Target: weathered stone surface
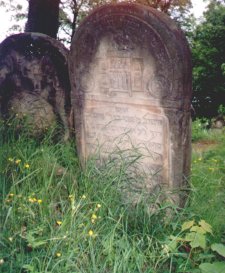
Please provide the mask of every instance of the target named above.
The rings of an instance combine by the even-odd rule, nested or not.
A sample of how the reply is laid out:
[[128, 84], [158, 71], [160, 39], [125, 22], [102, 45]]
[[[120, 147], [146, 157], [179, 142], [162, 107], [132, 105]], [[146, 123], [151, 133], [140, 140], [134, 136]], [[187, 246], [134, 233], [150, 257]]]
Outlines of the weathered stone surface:
[[[119, 157], [126, 161], [132, 156], [136, 155], [135, 163], [130, 168], [131, 177], [144, 176], [142, 190], [146, 192], [153, 192], [162, 187], [169, 191], [185, 188], [190, 166], [190, 120], [191, 74], [190, 53], [184, 36], [171, 19], [165, 15], [153, 9], [140, 5], [124, 4], [110, 5], [101, 7], [88, 16], [79, 27], [73, 40], [70, 59], [70, 65], [72, 88], [72, 103], [75, 113], [75, 123], [78, 152], [83, 162], [90, 157], [99, 154], [100, 161]], [[174, 194], [175, 202], [180, 203], [179, 197]]]
[[58, 122], [62, 124], [64, 128], [64, 138], [67, 139], [69, 135], [69, 126], [68, 119], [71, 107], [70, 92], [70, 84], [67, 65], [68, 51], [62, 44], [54, 39], [42, 34], [34, 33], [25, 33], [21, 34], [13, 35], [3, 41], [0, 46], [0, 111], [2, 118], [7, 118], [14, 114], [18, 116], [24, 115], [29, 119], [28, 123], [35, 135], [40, 135], [49, 127]]

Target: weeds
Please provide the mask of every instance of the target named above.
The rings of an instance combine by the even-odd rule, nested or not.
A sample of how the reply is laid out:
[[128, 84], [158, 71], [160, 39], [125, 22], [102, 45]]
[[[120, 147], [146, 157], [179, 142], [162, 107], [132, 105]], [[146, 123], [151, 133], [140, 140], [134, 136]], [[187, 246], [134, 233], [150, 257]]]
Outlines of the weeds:
[[[171, 204], [162, 203], [153, 213], [149, 213], [146, 203], [155, 203], [154, 198], [144, 199], [146, 201], [134, 206], [124, 201], [121, 190], [128, 179], [126, 172], [126, 165], [115, 168], [113, 161], [103, 168], [98, 168], [91, 160], [85, 170], [81, 170], [73, 142], [64, 144], [52, 141], [52, 133], [50, 129], [43, 139], [36, 139], [26, 134], [15, 134], [13, 128], [6, 130], [3, 123], [1, 129], [0, 148], [0, 201], [2, 205], [0, 211], [1, 230], [0, 235], [0, 272], [15, 273], [23, 273], [27, 272], [36, 273], [50, 272], [55, 273], [90, 273], [112, 272], [119, 273], [134, 273], [205, 272], [205, 263], [211, 266], [220, 266], [223, 259], [223, 245], [214, 245], [224, 243], [225, 211], [223, 204], [225, 195], [225, 166], [224, 158], [225, 152], [224, 145], [225, 141], [220, 136], [221, 146], [217, 148], [202, 154], [194, 154], [192, 168], [192, 187], [189, 203], [185, 208], [181, 209]], [[194, 232], [193, 228], [202, 227], [200, 223], [205, 223], [211, 227], [213, 232], [205, 233], [206, 248], [201, 244], [192, 246], [193, 240], [187, 240], [187, 236]], [[184, 229], [184, 224], [193, 223], [189, 228]], [[168, 206], [172, 213], [168, 216]], [[198, 259], [202, 254], [205, 259]]]

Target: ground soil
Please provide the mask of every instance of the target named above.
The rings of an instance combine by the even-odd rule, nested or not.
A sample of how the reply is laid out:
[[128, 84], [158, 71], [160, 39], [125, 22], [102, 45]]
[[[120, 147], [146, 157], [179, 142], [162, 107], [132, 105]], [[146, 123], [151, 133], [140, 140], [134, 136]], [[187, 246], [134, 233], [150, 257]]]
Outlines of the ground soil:
[[215, 140], [200, 140], [200, 141], [193, 143], [192, 144], [192, 149], [194, 152], [201, 153], [215, 148], [219, 143]]

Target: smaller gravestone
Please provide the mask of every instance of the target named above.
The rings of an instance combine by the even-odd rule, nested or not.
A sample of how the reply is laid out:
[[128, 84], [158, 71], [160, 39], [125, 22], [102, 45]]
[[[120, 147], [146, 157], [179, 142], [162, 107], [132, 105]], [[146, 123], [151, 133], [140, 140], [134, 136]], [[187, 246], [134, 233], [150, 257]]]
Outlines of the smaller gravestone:
[[163, 188], [166, 192], [179, 190], [179, 194], [170, 195], [177, 204], [181, 204], [184, 199], [180, 193], [182, 189], [186, 189], [190, 166], [190, 112], [191, 90], [191, 72], [190, 53], [187, 42], [183, 34], [168, 16], [148, 7], [135, 4], [123, 4], [104, 6], [96, 10], [87, 17], [79, 27], [72, 42], [70, 61], [70, 73], [72, 85], [72, 103], [75, 113], [75, 123], [78, 151], [82, 162], [93, 156], [99, 155], [100, 163], [120, 158], [124, 162], [133, 162], [128, 169], [131, 185], [135, 180], [134, 191], [150, 195]]
[[212, 119], [212, 126], [210, 126], [214, 129], [222, 129], [225, 125], [225, 117], [222, 115], [220, 115]]
[[0, 113], [2, 118], [5, 119], [15, 116], [17, 118], [26, 118], [27, 124], [34, 135], [38, 136], [43, 134], [45, 130], [55, 124], [60, 123], [64, 129], [64, 137], [66, 140], [69, 136], [69, 117], [71, 108], [70, 95], [70, 85], [67, 65], [68, 51], [62, 44], [54, 39], [42, 34], [34, 33], [24, 33], [22, 34], [12, 35], [3, 41], [0, 46]]

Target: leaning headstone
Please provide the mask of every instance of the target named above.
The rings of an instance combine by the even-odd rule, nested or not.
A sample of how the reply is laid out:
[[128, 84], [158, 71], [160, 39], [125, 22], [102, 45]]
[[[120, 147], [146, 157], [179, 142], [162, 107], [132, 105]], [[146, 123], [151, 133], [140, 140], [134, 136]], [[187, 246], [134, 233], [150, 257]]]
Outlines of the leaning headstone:
[[26, 117], [27, 121], [26, 125], [30, 127], [32, 134], [37, 135], [43, 134], [45, 130], [55, 124], [60, 123], [64, 129], [64, 138], [67, 139], [69, 135], [69, 126], [68, 119], [71, 107], [70, 94], [70, 84], [68, 72], [68, 51], [61, 43], [46, 35], [35, 33], [25, 33], [10, 36], [3, 41], [0, 46], [0, 113], [3, 120], [14, 116], [19, 119]]
[[[134, 162], [128, 169], [132, 178], [142, 177], [143, 185], [139, 185], [141, 189], [149, 194], [156, 192], [161, 188], [170, 191], [185, 189], [190, 167], [190, 123], [191, 73], [190, 52], [184, 35], [170, 18], [154, 9], [135, 4], [107, 5], [99, 8], [90, 14], [80, 25], [72, 42], [71, 54], [69, 62], [72, 87], [72, 106], [75, 112], [75, 124], [78, 152], [83, 163], [89, 158], [99, 156], [100, 163], [117, 158]], [[177, 204], [182, 203], [183, 197], [176, 195], [171, 195]]]

